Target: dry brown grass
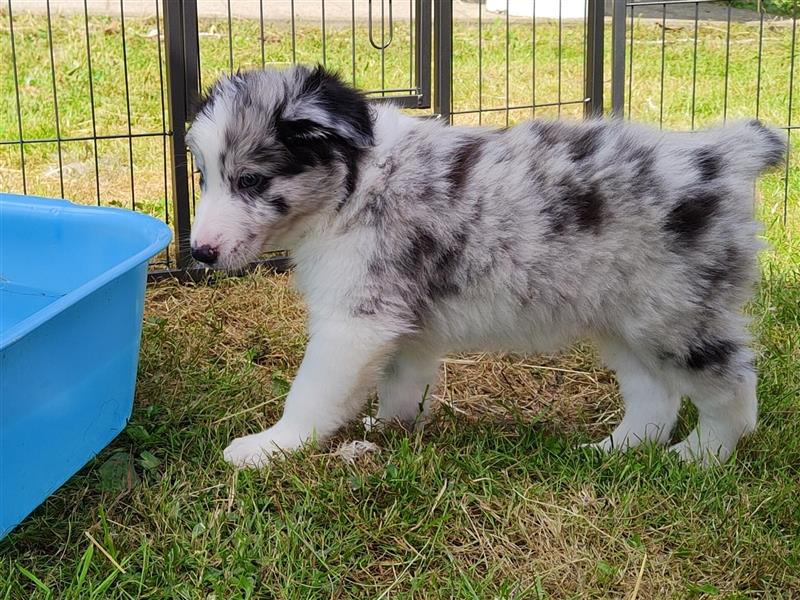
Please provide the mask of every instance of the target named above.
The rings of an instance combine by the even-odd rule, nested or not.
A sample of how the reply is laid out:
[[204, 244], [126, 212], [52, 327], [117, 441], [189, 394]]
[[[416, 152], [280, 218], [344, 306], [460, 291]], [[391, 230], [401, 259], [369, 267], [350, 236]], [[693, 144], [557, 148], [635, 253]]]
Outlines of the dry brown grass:
[[[601, 436], [619, 416], [620, 404], [616, 386], [610, 373], [600, 366], [591, 347], [583, 346], [555, 355], [522, 356], [511, 354], [476, 354], [452, 356], [445, 359], [441, 369], [441, 384], [432, 395], [437, 403], [461, 417], [474, 421], [540, 423], [552, 432], [574, 433], [584, 429], [592, 436]], [[292, 286], [290, 275], [261, 272], [244, 278], [227, 278], [221, 275], [213, 285], [163, 282], [151, 287], [147, 297], [147, 312], [154, 318], [167, 318], [174, 328], [200, 327], [207, 332], [194, 338], [175, 330], [170, 333], [187, 340], [186, 356], [208, 347], [207, 335], [214, 335], [212, 350], [221, 359], [252, 360], [259, 368], [256, 377], [265, 387], [275, 371], [292, 375], [299, 366], [305, 343], [305, 306]]]

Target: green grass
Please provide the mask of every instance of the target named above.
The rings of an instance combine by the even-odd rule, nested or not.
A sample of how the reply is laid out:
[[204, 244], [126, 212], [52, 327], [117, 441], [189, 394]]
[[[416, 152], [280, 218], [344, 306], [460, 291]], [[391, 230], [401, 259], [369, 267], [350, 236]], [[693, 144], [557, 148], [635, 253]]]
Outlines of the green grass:
[[[800, 464], [798, 284], [784, 275], [769, 277], [752, 309], [758, 329], [762, 425], [728, 465], [706, 472], [682, 466], [658, 450], [646, 449], [623, 456], [599, 457], [574, 446], [605, 433], [620, 413], [612, 382], [585, 351], [527, 360], [539, 369], [522, 368], [516, 360], [490, 359], [447, 366], [448, 389], [438, 422], [420, 437], [396, 431], [368, 436], [382, 449], [349, 467], [327, 449], [310, 449], [259, 472], [233, 472], [223, 463], [220, 451], [233, 436], [263, 428], [278, 416], [287, 376], [297, 367], [304, 343], [303, 314], [285, 278], [260, 274], [200, 288], [162, 284], [149, 289], [136, 408], [128, 429], [91, 465], [75, 477], [2, 544], [0, 598], [134, 598], [361, 597], [504, 598], [623, 597], [632, 592], [644, 562], [638, 597], [695, 597], [713, 591], [723, 597], [793, 597], [800, 588], [800, 507], [796, 499]], [[97, 549], [85, 532], [108, 552], [124, 573]], [[362, 435], [356, 426], [339, 439]], [[535, 397], [515, 397], [527, 388]]]
[[[221, 450], [232, 438], [274, 423], [305, 344], [304, 313], [286, 278], [262, 273], [195, 287], [164, 283], [149, 288], [135, 410], [127, 431], [0, 544], [0, 599], [357, 597], [504, 598], [630, 597], [637, 590], [638, 598], [745, 597], [791, 598], [800, 594], [800, 326], [799, 169], [795, 157], [789, 167], [789, 199], [784, 208], [783, 173], [771, 173], [762, 180], [759, 210], [771, 248], [763, 254], [764, 281], [752, 306], [760, 375], [761, 425], [729, 464], [706, 472], [686, 467], [652, 447], [620, 456], [599, 457], [574, 446], [607, 433], [621, 414], [614, 382], [584, 347], [558, 357], [475, 357], [447, 364], [440, 417], [422, 436], [393, 431], [368, 436], [381, 449], [349, 466], [331, 451], [341, 441], [363, 435], [355, 425], [328, 448], [309, 449], [261, 472], [233, 472], [222, 461]], [[459, 23], [455, 35], [455, 108], [465, 110], [506, 104], [504, 21], [484, 23], [482, 93], [480, 99], [475, 45], [477, 24]], [[46, 34], [41, 16], [15, 19], [26, 137], [53, 133]], [[99, 132], [127, 130], [117, 20], [94, 17], [90, 22]], [[91, 132], [79, 18], [55, 19], [62, 134], [83, 135]], [[147, 34], [153, 21], [130, 20], [126, 26], [134, 132], [161, 129], [156, 43]], [[691, 108], [692, 29], [667, 30], [664, 126], [687, 127]], [[661, 30], [654, 24], [638, 23], [633, 77], [634, 119], [659, 123]], [[702, 26], [696, 102], [698, 127], [722, 120], [725, 32], [715, 26]], [[766, 35], [761, 114], [769, 123], [787, 123], [790, 28], [770, 26]], [[754, 28], [732, 24], [728, 116], [755, 114]], [[162, 141], [156, 138], [133, 143], [137, 208], [163, 217], [164, 195]], [[131, 205], [127, 142], [101, 143], [101, 202]], [[530, 26], [511, 25], [509, 99], [512, 104], [530, 103]], [[537, 26], [537, 102], [558, 99], [556, 26]], [[66, 195], [95, 203], [93, 147], [77, 142], [63, 149], [74, 169], [67, 178]], [[567, 26], [562, 30], [562, 99], [581, 98], [581, 30]], [[202, 22], [203, 81], [228, 65], [226, 23]], [[52, 143], [27, 154], [33, 192], [58, 194], [58, 179], [44, 175], [56, 162]], [[236, 64], [260, 64], [257, 23], [235, 22]], [[12, 74], [1, 70], [0, 140], [17, 135]], [[356, 80], [363, 88], [380, 86], [379, 57], [369, 51], [359, 35]], [[333, 29], [325, 42], [329, 61], [351, 77], [349, 33]], [[275, 24], [267, 26], [267, 59], [278, 63], [292, 59], [286, 26]], [[387, 58], [388, 85], [401, 85], [407, 58], [407, 32], [401, 26], [394, 54]], [[19, 189], [18, 148], [0, 148], [0, 189]], [[318, 31], [303, 25], [298, 60], [322, 58]], [[510, 123], [532, 113], [522, 109], [508, 113]], [[505, 110], [482, 119], [504, 125]], [[692, 411], [686, 411], [679, 430], [691, 427]], [[9, 48], [0, 46], [0, 64], [8, 65]], [[536, 115], [556, 117], [557, 109], [540, 109]], [[563, 109], [563, 116], [580, 116], [575, 107]], [[477, 122], [477, 115], [463, 115], [458, 122]]]
[[733, 0], [732, 4], [735, 6], [755, 10], [763, 9], [766, 13], [774, 15], [783, 15], [790, 16], [798, 14], [798, 5], [797, 0]]

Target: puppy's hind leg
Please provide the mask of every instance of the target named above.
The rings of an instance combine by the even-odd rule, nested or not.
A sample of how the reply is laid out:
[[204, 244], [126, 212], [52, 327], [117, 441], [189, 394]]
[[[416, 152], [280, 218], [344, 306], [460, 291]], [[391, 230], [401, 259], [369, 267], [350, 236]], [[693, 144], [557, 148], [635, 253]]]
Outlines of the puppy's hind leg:
[[378, 410], [375, 417], [365, 417], [364, 422], [368, 430], [389, 422], [398, 422], [409, 428], [423, 426], [430, 412], [430, 397], [433, 393], [437, 382], [440, 358], [439, 354], [419, 345], [405, 344], [400, 347], [387, 366], [378, 385]]
[[686, 377], [689, 384], [688, 394], [698, 412], [698, 420], [696, 428], [690, 432], [686, 439], [670, 448], [686, 461], [708, 466], [725, 462], [734, 450], [741, 437], [755, 430], [757, 418], [756, 375], [751, 366], [749, 351], [738, 351], [744, 360], [734, 360], [722, 370], [704, 369], [687, 370]]
[[680, 396], [666, 386], [662, 379], [651, 371], [630, 347], [621, 342], [614, 341], [601, 344], [601, 351], [607, 363], [616, 373], [625, 409], [624, 418], [609, 436], [597, 443], [590, 445], [604, 451], [623, 450], [634, 447], [646, 441], [664, 444], [668, 442], [673, 428], [676, 422], [680, 406]]

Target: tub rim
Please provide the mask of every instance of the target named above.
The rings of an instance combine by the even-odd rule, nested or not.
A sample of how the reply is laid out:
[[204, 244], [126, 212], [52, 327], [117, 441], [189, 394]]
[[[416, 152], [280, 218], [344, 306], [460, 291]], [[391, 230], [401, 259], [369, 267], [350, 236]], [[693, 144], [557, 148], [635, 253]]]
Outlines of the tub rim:
[[7, 348], [37, 328], [118, 277], [134, 269], [154, 256], [168, 245], [172, 239], [172, 231], [166, 223], [154, 217], [128, 209], [80, 205], [67, 200], [27, 195], [0, 193], [0, 218], [3, 218], [3, 208], [5, 204], [14, 204], [37, 210], [55, 209], [69, 213], [102, 213], [103, 216], [115, 219], [122, 218], [128, 221], [136, 222], [143, 235], [151, 240], [144, 248], [48, 304], [0, 333], [0, 350]]

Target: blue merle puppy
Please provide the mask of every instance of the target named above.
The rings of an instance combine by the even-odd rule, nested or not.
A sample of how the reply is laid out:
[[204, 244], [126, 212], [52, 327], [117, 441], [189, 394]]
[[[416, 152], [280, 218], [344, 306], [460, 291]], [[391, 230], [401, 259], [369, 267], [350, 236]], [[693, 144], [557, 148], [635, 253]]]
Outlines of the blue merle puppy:
[[378, 385], [379, 404], [375, 422], [419, 423], [429, 414], [428, 392], [436, 384], [439, 361], [446, 353], [468, 351], [549, 352], [579, 338], [593, 340], [617, 375], [626, 409], [621, 424], [596, 446], [604, 450], [629, 448], [646, 441], [664, 444], [670, 440], [682, 396], [689, 396], [700, 413], [696, 429], [671, 449], [683, 458], [706, 464], [727, 459], [742, 436], [754, 430], [757, 418], [756, 378], [743, 304], [750, 298], [757, 275], [758, 227], [753, 214], [755, 178], [781, 161], [786, 147], [782, 136], [754, 121], [697, 133], [666, 133], [615, 120], [594, 120], [581, 123], [532, 121], [504, 130], [448, 126], [440, 121], [414, 119], [389, 106], [369, 106], [363, 96], [326, 70], [300, 67], [242, 73], [218, 80], [198, 110], [187, 139], [200, 171], [202, 196], [191, 232], [194, 258], [220, 269], [240, 268], [266, 250], [291, 248], [297, 285], [308, 303], [310, 341], [279, 421], [265, 431], [234, 440], [223, 454], [235, 466], [261, 466], [278, 450], [290, 451], [313, 438], [323, 441], [360, 412], [371, 389]]

